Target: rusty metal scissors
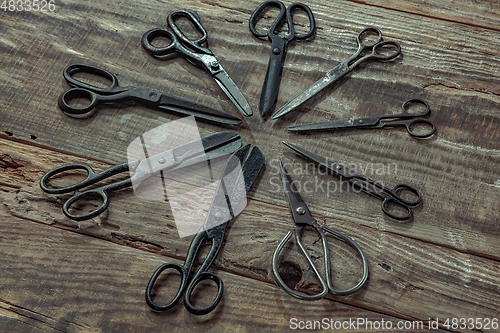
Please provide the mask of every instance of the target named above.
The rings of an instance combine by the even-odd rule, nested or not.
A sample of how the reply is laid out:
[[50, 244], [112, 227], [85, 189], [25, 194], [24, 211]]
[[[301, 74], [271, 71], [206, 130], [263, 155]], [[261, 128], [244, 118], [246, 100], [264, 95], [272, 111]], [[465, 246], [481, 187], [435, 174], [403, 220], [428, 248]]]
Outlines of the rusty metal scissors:
[[[280, 79], [286, 51], [288, 44], [293, 40], [302, 40], [312, 37], [315, 31], [315, 20], [312, 11], [307, 5], [300, 3], [293, 3], [287, 9], [282, 2], [274, 0], [269, 0], [258, 6], [251, 16], [249, 23], [249, 28], [253, 35], [259, 38], [264, 38], [267, 36], [271, 43], [271, 51], [266, 74], [261, 92], [259, 105], [260, 113], [264, 117], [274, 105], [276, 101]], [[261, 33], [256, 30], [256, 22], [260, 13], [268, 7], [277, 7], [281, 10], [278, 15], [271, 25], [267, 33]], [[296, 34], [293, 22], [292, 13], [296, 10], [303, 10], [308, 16], [310, 28], [308, 32], [304, 34]], [[278, 27], [285, 19], [288, 26], [288, 34], [283, 39], [276, 31]]]
[[[227, 226], [230, 220], [236, 216], [243, 209], [242, 205], [246, 198], [246, 193], [253, 184], [265, 162], [264, 157], [257, 147], [250, 148], [249, 144], [238, 149], [229, 159], [223, 171], [221, 181], [217, 188], [206, 219], [200, 230], [194, 237], [189, 248], [184, 264], [168, 263], [161, 265], [153, 274], [146, 288], [145, 296], [147, 304], [155, 311], [164, 311], [172, 308], [184, 295], [184, 305], [189, 312], [196, 315], [204, 315], [216, 308], [223, 294], [223, 282], [218, 276], [208, 271], [220, 251]], [[181, 274], [181, 282], [177, 293], [167, 305], [157, 305], [152, 298], [153, 286], [162, 272], [168, 269], [175, 269]], [[193, 305], [191, 301], [191, 296], [196, 286], [203, 280], [210, 280], [216, 283], [218, 291], [212, 303], [206, 307], [200, 308]], [[201, 266], [191, 279], [189, 278], [195, 260], [201, 246], [206, 240], [211, 240], [211, 247]]]
[[[117, 77], [109, 71], [102, 69], [98, 67], [79, 63], [74, 63], [66, 67], [63, 72], [64, 78], [72, 88], [62, 93], [58, 100], [58, 104], [61, 110], [67, 115], [72, 117], [85, 115], [91, 112], [97, 105], [102, 104], [118, 103], [128, 101], [132, 101], [147, 107], [157, 108], [161, 110], [187, 116], [193, 116], [198, 119], [218, 124], [235, 125], [242, 123], [241, 119], [224, 112], [187, 99], [171, 95], [161, 91], [149, 88], [137, 87], [119, 87]], [[108, 87], [102, 88], [83, 82], [73, 77], [77, 73], [86, 73], [96, 75], [112, 82]], [[82, 99], [90, 101], [86, 106], [80, 107], [73, 106], [72, 104], [75, 99]]]
[[[183, 10], [179, 10], [171, 13], [167, 19], [168, 26], [173, 30], [171, 32], [165, 29], [153, 29], [146, 32], [143, 36], [141, 42], [144, 49], [154, 57], [158, 58], [162, 58], [174, 52], [178, 53], [184, 57], [187, 61], [211, 74], [213, 78], [233, 103], [244, 116], [250, 116], [254, 113], [244, 96], [213, 54], [207, 47], [201, 45], [207, 41], [207, 33], [200, 22], [200, 18], [196, 12], [191, 12]], [[184, 17], [190, 21], [202, 36], [196, 40], [189, 40], [175, 23], [176, 17]], [[164, 37], [170, 40], [170, 44], [164, 47], [156, 47], [151, 44], [154, 39], [159, 37]]]
[[[361, 63], [367, 60], [375, 60], [384, 61], [394, 59], [402, 52], [399, 44], [393, 41], [383, 41], [382, 34], [378, 28], [373, 27], [369, 27], [362, 30], [358, 35], [356, 39], [358, 46], [358, 50], [349, 58], [343, 61], [330, 71], [326, 73], [324, 77], [317, 81], [312, 85], [280, 108], [271, 118], [276, 119], [285, 115], [301, 105], [328, 86], [339, 80], [342, 77], [350, 72]], [[378, 35], [375, 42], [367, 42], [368, 34], [373, 32]], [[364, 53], [369, 52], [368, 55]]]
[[[417, 139], [430, 137], [435, 133], [436, 129], [434, 123], [427, 119], [422, 118], [430, 114], [431, 110], [427, 102], [420, 99], [409, 99], [402, 104], [402, 112], [398, 114], [391, 114], [379, 116], [367, 117], [350, 120], [333, 121], [305, 124], [290, 126], [287, 127], [288, 131], [297, 132], [305, 132], [329, 130], [350, 129], [374, 129], [398, 126], [405, 126], [409, 135]], [[409, 106], [416, 103], [417, 104], [423, 104], [427, 109], [423, 112], [418, 114], [410, 113], [409, 110]], [[422, 133], [414, 131], [415, 125], [423, 124], [431, 128], [428, 130]]]
[[[346, 235], [325, 225], [320, 226], [313, 217], [290, 176], [280, 160], [280, 170], [285, 192], [288, 200], [292, 216], [295, 224], [293, 233], [298, 245], [318, 279], [322, 287], [322, 292], [315, 295], [307, 295], [291, 289], [283, 280], [278, 273], [279, 269], [279, 254], [292, 235], [291, 230], [287, 233], [274, 252], [272, 262], [273, 272], [277, 282], [287, 293], [297, 298], [304, 300], [316, 300], [324, 297], [330, 292], [335, 295], [348, 295], [353, 293], [360, 289], [365, 283], [368, 277], [368, 262], [364, 253], [356, 242]], [[363, 271], [360, 281], [354, 287], [344, 290], [338, 290], [334, 289], [331, 278], [330, 255], [325, 232], [331, 234], [340, 239], [355, 249], [362, 259]], [[320, 236], [323, 249], [323, 253], [325, 264], [325, 278], [322, 276], [302, 242], [302, 238], [303, 230], [308, 226], [312, 227]]]
[[[63, 206], [63, 211], [66, 216], [77, 221], [87, 220], [97, 216], [104, 212], [109, 205], [109, 193], [138, 184], [162, 171], [169, 171], [232, 153], [241, 147], [242, 141], [238, 134], [231, 132], [220, 132], [202, 138], [189, 143], [145, 159], [121, 164], [114, 166], [97, 173], [88, 164], [71, 164], [60, 166], [46, 173], [40, 180], [40, 185], [43, 191], [49, 194], [62, 194], [74, 192], [73, 196], [66, 201]], [[83, 170], [88, 174], [85, 179], [75, 184], [60, 188], [50, 186], [50, 180], [71, 170]], [[99, 198], [103, 201], [97, 208], [87, 213], [78, 215], [70, 213], [70, 207], [80, 201], [84, 201], [91, 198]], [[124, 172], [135, 172], [131, 177], [95, 188], [82, 191], [82, 189]]]

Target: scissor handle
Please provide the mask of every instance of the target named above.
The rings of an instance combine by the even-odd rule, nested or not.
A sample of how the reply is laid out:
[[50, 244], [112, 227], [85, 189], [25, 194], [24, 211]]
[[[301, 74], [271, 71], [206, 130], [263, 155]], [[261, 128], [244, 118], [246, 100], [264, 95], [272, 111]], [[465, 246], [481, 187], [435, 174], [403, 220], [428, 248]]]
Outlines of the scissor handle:
[[[95, 177], [96, 173], [90, 166], [85, 164], [78, 163], [76, 164], [70, 164], [57, 167], [43, 175], [40, 181], [40, 185], [43, 191], [50, 194], [58, 194], [69, 193], [93, 184], [96, 182]], [[78, 183], [68, 186], [60, 188], [52, 188], [48, 186], [48, 181], [53, 177], [60, 174], [71, 170], [85, 170], [87, 174], [86, 178]]]
[[[394, 115], [401, 119], [408, 119], [412, 118], [423, 117], [427, 115], [431, 112], [429, 104], [425, 101], [421, 99], [413, 98], [405, 101], [402, 105], [402, 113], [398, 115]], [[412, 103], [415, 104], [421, 104], [425, 106], [426, 110], [420, 114], [410, 113], [410, 106]], [[389, 116], [391, 115], [387, 116], [385, 117], [391, 117]]]
[[[187, 279], [190, 271], [186, 271], [182, 265], [174, 263], [167, 263], [160, 266], [153, 274], [148, 283], [145, 294], [146, 303], [149, 305], [152, 310], [157, 311], [164, 311], [169, 309], [175, 305], [182, 296], [185, 289], [187, 285]], [[151, 297], [151, 293], [155, 283], [162, 272], [166, 270], [171, 268], [175, 269], [180, 273], [181, 277], [181, 283], [177, 292], [173, 299], [167, 304], [163, 305], [159, 305], [153, 302]]]
[[[249, 23], [249, 28], [253, 35], [259, 38], [263, 38], [268, 36], [271, 40], [272, 36], [278, 36], [275, 32], [279, 25], [286, 16], [286, 19], [288, 27], [288, 34], [285, 38], [288, 42], [294, 39], [300, 40], [309, 38], [314, 34], [316, 26], [314, 16], [310, 8], [306, 5], [302, 3], [293, 3], [287, 9], [282, 2], [274, 0], [268, 0], [257, 7], [257, 8], [252, 14]], [[256, 22], [260, 13], [266, 8], [271, 6], [279, 8], [280, 12], [271, 25], [267, 33], [261, 33], [256, 30]], [[295, 28], [293, 24], [293, 11], [299, 9], [306, 11], [310, 24], [310, 30], [306, 33], [301, 35], [295, 34]]]
[[[356, 39], [358, 46], [358, 51], [348, 59], [346, 61], [350, 68], [354, 68], [355, 67], [362, 62], [369, 59], [374, 59], [384, 61], [393, 59], [397, 57], [401, 52], [401, 48], [399, 44], [395, 42], [391, 41], [383, 41], [382, 33], [378, 28], [374, 27], [367, 27], [360, 32], [357, 36]], [[370, 32], [375, 32], [377, 36], [376, 40], [368, 42], [366, 36]], [[360, 56], [363, 51], [368, 49], [372, 49], [370, 53], [361, 57]], [[395, 51], [389, 52], [383, 52], [388, 46], [393, 47]]]
[[[249, 21], [249, 28], [253, 35], [259, 38], [264, 38], [267, 36], [271, 39], [271, 35], [275, 35], [275, 31], [280, 23], [285, 17], [287, 11], [285, 5], [281, 1], [273, 0], [269, 0], [260, 4], [255, 10], [252, 14]], [[280, 9], [280, 11], [278, 15], [271, 25], [267, 33], [261, 33], [256, 30], [256, 22], [260, 13], [268, 7], [276, 7]]]
[[[211, 51], [200, 44], [204, 43], [207, 39], [207, 33], [203, 26], [201, 25], [199, 15], [195, 12], [190, 12], [183, 10], [171, 12], [166, 21], [173, 31], [173, 33], [164, 29], [153, 29], [146, 32], [141, 39], [141, 44], [147, 52], [156, 57], [164, 57], [174, 52], [179, 53], [187, 58], [198, 62], [200, 59], [200, 54], [206, 54], [213, 55]], [[184, 17], [188, 19], [202, 35], [199, 39], [193, 40], [187, 38], [177, 25], [174, 19], [177, 17]], [[154, 39], [159, 37], [164, 37], [170, 40], [169, 45], [161, 47], [156, 47], [151, 44]]]
[[[208, 272], [201, 272], [200, 274], [196, 275], [188, 286], [185, 295], [184, 300], [184, 304], [187, 310], [191, 313], [195, 315], [202, 315], [207, 314], [216, 308], [220, 301], [222, 297], [223, 293], [223, 283], [221, 279], [216, 275], [212, 273]], [[207, 306], [202, 308], [198, 308], [191, 304], [191, 296], [194, 290], [199, 283], [206, 280], [210, 280], [215, 282], [217, 286], [217, 294], [211, 304]]]
[[[97, 173], [89, 166], [85, 164], [70, 164], [58, 167], [46, 173], [40, 180], [40, 185], [43, 191], [50, 194], [60, 194], [72, 192], [74, 191], [74, 195], [65, 202], [63, 206], [63, 211], [66, 216], [74, 220], [79, 221], [87, 220], [97, 216], [104, 212], [109, 205], [109, 199], [108, 192], [131, 186], [131, 180], [127, 179], [114, 183], [85, 191], [80, 193], [78, 190], [120, 173], [129, 170], [129, 163], [124, 163], [112, 167]], [[50, 178], [62, 173], [71, 170], [85, 170], [88, 176], [83, 180], [75, 184], [66, 187], [58, 188], [52, 188], [47, 185]], [[99, 198], [103, 201], [100, 206], [88, 213], [77, 215], [70, 213], [69, 209], [75, 202], [91, 198]]]
[[[369, 271], [367, 258], [360, 246], [351, 238], [344, 234], [325, 225], [321, 225], [321, 229], [331, 234], [340, 239], [352, 247], [356, 250], [360, 256], [362, 260], [363, 269], [363, 273], [361, 278], [356, 285], [348, 289], [342, 290], [338, 290], [334, 289], [331, 280], [330, 276], [327, 276], [327, 280], [330, 292], [331, 292], [335, 295], [343, 296], [351, 294], [357, 291], [366, 283], [368, 276]], [[329, 266], [328, 257], [325, 261]]]
[[[405, 121], [403, 121], [405, 124], [407, 131], [412, 137], [417, 138], [426, 138], [431, 136], [435, 133], [436, 129], [435, 124], [431, 121], [427, 119], [417, 118], [418, 119], [413, 119]], [[425, 133], [421, 133], [419, 134], [412, 131], [412, 127], [418, 124], [423, 124], [430, 125], [431, 127], [429, 131]]]
[[[288, 7], [287, 12], [287, 21], [289, 29], [289, 33], [287, 37], [289, 40], [294, 39], [300, 40], [305, 39], [312, 37], [315, 32], [315, 21], [314, 16], [310, 8], [306, 5], [302, 3], [293, 3]], [[304, 34], [300, 35], [296, 34], [293, 22], [292, 12], [297, 9], [301, 9], [306, 12], [309, 20], [310, 28], [308, 32]]]
[[[378, 28], [374, 27], [368, 27], [364, 29], [357, 35], [356, 39], [358, 46], [358, 48], [362, 50], [365, 49], [371, 48], [378, 44], [378, 43], [382, 42], [383, 39], [381, 31]], [[377, 33], [377, 38], [375, 41], [367, 42], [367, 40], [366, 36], [368, 32], [373, 32]]]
[[[99, 96], [95, 92], [82, 88], [73, 88], [64, 92], [59, 96], [58, 101], [58, 105], [61, 110], [68, 115], [82, 115], [88, 113], [94, 109], [100, 101]], [[82, 107], [75, 107], [70, 104], [72, 100], [78, 99], [79, 98], [91, 101], [90, 103]]]
[[[82, 221], [90, 219], [95, 217], [101, 214], [108, 208], [109, 204], [109, 197], [106, 189], [101, 187], [102, 188], [91, 189], [84, 192], [75, 191], [74, 195], [65, 202], [63, 206], [63, 212], [67, 217], [72, 219], [76, 221]], [[87, 213], [77, 215], [70, 213], [69, 209], [76, 202], [85, 200], [90, 198], [99, 198], [103, 201], [97, 208]]]
[[[421, 201], [421, 195], [416, 189], [411, 186], [404, 184], [398, 184], [393, 187], [391, 191], [391, 195], [396, 199], [409, 206], [414, 206], [418, 205]], [[407, 191], [413, 194], [418, 198], [416, 200], [410, 201], [403, 198], [402, 199], [401, 195], [397, 193], [402, 191]]]
[[[276, 281], [283, 289], [286, 292], [290, 295], [299, 299], [311, 301], [316, 300], [323, 298], [327, 295], [329, 290], [327, 282], [322, 278], [317, 267], [316, 267], [309, 254], [303, 246], [302, 241], [296, 236], [300, 233], [295, 232], [297, 241], [306, 259], [313, 270], [319, 281], [322, 287], [322, 292], [315, 295], [309, 295], [295, 291], [288, 286], [279, 274], [279, 255], [287, 242], [288, 242], [292, 235], [292, 232], [289, 231], [278, 245], [273, 255], [272, 262], [272, 270]], [[324, 247], [324, 254], [327, 254], [328, 247]]]
[[[91, 91], [95, 93], [106, 95], [112, 93], [116, 93], [116, 91], [119, 86], [117, 77], [108, 71], [95, 66], [88, 65], [79, 63], [75, 63], [67, 66], [63, 71], [63, 76], [70, 86], [74, 88], [80, 88], [85, 89]], [[81, 81], [76, 79], [72, 75], [79, 72], [89, 73], [108, 79], [112, 83], [107, 87], [103, 88], [92, 85]]]
[[[382, 202], [382, 211], [388, 216], [396, 220], [398, 220], [402, 221], [410, 219], [412, 215], [412, 211], [410, 207], [406, 204], [402, 202], [391, 197], [385, 197]], [[406, 210], [406, 214], [404, 215], [400, 215], [394, 214], [389, 211], [388, 206], [392, 204], [396, 205], [405, 209]]]

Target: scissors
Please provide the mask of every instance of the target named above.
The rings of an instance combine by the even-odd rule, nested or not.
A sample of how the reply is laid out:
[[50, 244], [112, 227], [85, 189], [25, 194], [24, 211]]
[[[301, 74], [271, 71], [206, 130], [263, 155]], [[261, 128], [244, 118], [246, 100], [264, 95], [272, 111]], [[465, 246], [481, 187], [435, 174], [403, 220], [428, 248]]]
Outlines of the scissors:
[[[301, 125], [289, 126], [287, 131], [300, 132], [305, 132], [326, 130], [345, 129], [355, 128], [364, 129], [382, 128], [386, 127], [405, 126], [409, 135], [415, 138], [426, 138], [432, 136], [435, 132], [436, 129], [434, 123], [427, 119], [421, 119], [431, 113], [430, 108], [427, 102], [420, 99], [409, 99], [402, 104], [402, 113], [370, 117], [361, 118], [350, 120], [333, 121], [305, 124]], [[420, 114], [414, 114], [409, 112], [409, 105], [415, 103], [422, 104], [426, 107], [426, 111]], [[430, 130], [424, 133], [417, 133], [412, 130], [416, 124], [421, 124], [430, 125]]]
[[[308, 208], [281, 161], [280, 162], [280, 170], [285, 192], [287, 196], [292, 216], [295, 224], [294, 229], [295, 238], [299, 247], [319, 280], [322, 287], [322, 292], [315, 295], [308, 295], [296, 291], [287, 286], [278, 273], [279, 255], [285, 245], [292, 236], [291, 230], [287, 233], [274, 252], [272, 261], [273, 273], [279, 285], [290, 295], [303, 300], [315, 300], [323, 298], [327, 295], [329, 291], [333, 294], [341, 296], [352, 294], [361, 288], [367, 280], [368, 276], [368, 262], [364, 253], [356, 242], [346, 235], [325, 225], [320, 226], [312, 216]], [[325, 231], [340, 239], [355, 249], [362, 259], [363, 271], [362, 277], [358, 283], [352, 288], [344, 290], [338, 290], [334, 289], [331, 279], [330, 256]], [[308, 226], [313, 227], [315, 231], [319, 234], [322, 244], [325, 263], [325, 271], [326, 281], [322, 276], [302, 242], [302, 238], [303, 230]]]
[[[373, 59], [382, 61], [394, 59], [402, 52], [399, 44], [393, 41], [383, 41], [382, 34], [378, 28], [373, 27], [369, 27], [362, 30], [357, 37], [358, 50], [350, 57], [343, 61], [330, 71], [326, 73], [324, 77], [320, 79], [304, 91], [295, 97], [279, 109], [272, 117], [273, 120], [283, 116], [304, 103], [325, 88], [338, 80], [342, 77], [347, 74], [364, 61]], [[374, 32], [378, 34], [376, 42], [372, 43], [366, 41], [366, 37], [370, 32]], [[363, 55], [365, 53], [370, 51], [370, 53]]]
[[[269, 0], [258, 6], [251, 16], [249, 23], [249, 28], [253, 35], [259, 38], [263, 38], [267, 37], [272, 42], [270, 58], [265, 78], [260, 97], [259, 107], [261, 115], [264, 117], [274, 105], [276, 101], [280, 79], [282, 69], [286, 51], [288, 45], [293, 39], [300, 40], [310, 38], [315, 33], [315, 20], [312, 11], [307, 5], [300, 3], [293, 3], [287, 9], [282, 2], [274, 0]], [[259, 33], [256, 29], [256, 21], [260, 13], [268, 7], [277, 7], [281, 10], [277, 17], [271, 25], [267, 33]], [[308, 33], [300, 35], [295, 33], [295, 28], [293, 23], [292, 12], [300, 9], [305, 11], [308, 16], [310, 28]], [[288, 35], [283, 38], [276, 33], [277, 27], [284, 21], [285, 17], [288, 28]]]
[[[264, 157], [257, 146], [250, 150], [250, 145], [246, 145], [237, 150], [229, 159], [224, 169], [221, 180], [217, 188], [206, 219], [200, 230], [194, 237], [189, 248], [184, 264], [168, 263], [161, 265], [153, 274], [146, 288], [145, 296], [147, 304], [155, 311], [164, 311], [173, 307], [183, 295], [186, 309], [194, 315], [203, 315], [209, 313], [218, 305], [223, 293], [223, 282], [218, 276], [208, 271], [222, 246], [225, 231], [230, 220], [237, 215], [236, 209], [241, 208], [242, 202], [246, 202], [246, 194], [254, 182], [264, 164]], [[152, 301], [152, 289], [157, 279], [164, 270], [173, 268], [181, 274], [181, 282], [177, 293], [167, 305], [158, 305]], [[191, 299], [193, 291], [198, 284], [205, 280], [210, 280], [216, 283], [218, 291], [212, 303], [206, 307], [198, 308], [192, 304]], [[211, 247], [200, 268], [189, 281], [189, 277], [197, 254], [204, 240], [211, 240]], [[234, 178], [234, 172], [241, 165], [241, 172]]]
[[[190, 12], [183, 10], [179, 10], [171, 13], [167, 19], [168, 26], [172, 29], [173, 33], [164, 29], [152, 29], [144, 34], [141, 41], [142, 45], [146, 51], [156, 58], [162, 58], [174, 52], [176, 52], [183, 56], [187, 61], [211, 74], [214, 79], [224, 92], [238, 109], [244, 116], [250, 116], [254, 113], [247, 101], [241, 92], [223, 68], [210, 50], [202, 45], [207, 39], [207, 33], [200, 22], [200, 18], [196, 12]], [[198, 40], [189, 40], [175, 23], [175, 17], [184, 17], [188, 19], [202, 35]], [[162, 47], [155, 47], [151, 43], [156, 37], [163, 37], [168, 38], [171, 42], [168, 46]]]
[[[69, 116], [82, 115], [86, 114], [93, 110], [98, 104], [105, 103], [115, 103], [119, 102], [132, 101], [148, 107], [158, 108], [164, 111], [171, 112], [187, 116], [193, 116], [201, 120], [219, 124], [236, 125], [241, 123], [241, 119], [233, 116], [222, 111], [211, 108], [202, 104], [179, 97], [170, 95], [157, 90], [148, 88], [126, 87], [119, 87], [117, 77], [108, 71], [94, 66], [78, 63], [74, 63], [66, 67], [63, 72], [64, 78], [72, 88], [64, 92], [59, 96], [58, 103], [61, 110]], [[108, 79], [111, 83], [110, 87], [100, 88], [83, 82], [74, 78], [73, 75], [80, 72], [93, 74]], [[76, 107], [69, 104], [74, 100], [80, 98], [90, 100], [90, 104], [83, 107]]]
[[[63, 211], [66, 216], [77, 221], [87, 220], [97, 216], [104, 212], [109, 205], [109, 193], [115, 191], [138, 184], [162, 171], [168, 171], [178, 169], [204, 161], [232, 153], [240, 147], [242, 143], [239, 135], [232, 132], [220, 132], [205, 137], [200, 140], [196, 140], [184, 145], [164, 152], [145, 159], [121, 164], [114, 166], [97, 173], [89, 166], [85, 164], [70, 164], [58, 167], [46, 173], [40, 180], [40, 185], [43, 191], [50, 194], [61, 194], [74, 192], [73, 196], [66, 201], [63, 206]], [[87, 171], [87, 177], [80, 182], [67, 187], [57, 188], [50, 187], [49, 182], [51, 178], [58, 175], [71, 170], [83, 170]], [[99, 198], [103, 201], [100, 206], [90, 212], [78, 215], [70, 213], [70, 207], [78, 201], [84, 201], [90, 198]], [[134, 174], [129, 178], [81, 192], [81, 189], [123, 172], [134, 172]]]
[[[361, 191], [382, 200], [381, 210], [388, 216], [394, 219], [403, 221], [411, 218], [412, 214], [411, 207], [418, 205], [421, 201], [421, 194], [414, 188], [405, 184], [400, 184], [396, 185], [391, 189], [386, 187], [380, 183], [375, 181], [348, 168], [343, 165], [331, 162], [325, 158], [308, 151], [297, 146], [283, 141], [283, 143], [301, 157], [313, 162], [326, 169], [331, 174], [340, 176], [342, 180], [346, 180]], [[388, 210], [390, 205], [398, 206], [404, 210], [407, 214], [400, 214], [392, 213]], [[407, 192], [416, 197], [414, 201], [404, 199], [398, 192]]]

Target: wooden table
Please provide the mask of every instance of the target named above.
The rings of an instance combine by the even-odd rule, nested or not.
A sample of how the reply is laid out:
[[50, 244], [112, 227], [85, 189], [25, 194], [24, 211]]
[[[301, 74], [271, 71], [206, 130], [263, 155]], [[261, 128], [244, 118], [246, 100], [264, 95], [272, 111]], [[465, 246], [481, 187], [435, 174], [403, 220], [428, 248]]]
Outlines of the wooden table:
[[[0, 204], [0, 331], [5, 332], [242, 332], [283, 331], [320, 323], [325, 328], [372, 332], [421, 331], [498, 332], [500, 301], [500, 109], [499, 3], [487, 1], [414, 0], [308, 1], [316, 17], [317, 33], [312, 41], [291, 42], [285, 61], [277, 106], [283, 105], [356, 50], [355, 35], [368, 25], [380, 28], [386, 38], [401, 43], [402, 55], [392, 62], [366, 62], [302, 109], [276, 121], [263, 121], [258, 112], [258, 103], [271, 45], [250, 35], [248, 18], [261, 1], [78, 1], [56, 0], [53, 12], [0, 11], [0, 60]], [[119, 75], [120, 84], [151, 87], [200, 102], [238, 116], [238, 112], [209, 75], [177, 56], [165, 61], [154, 59], [141, 48], [140, 39], [149, 28], [165, 27], [167, 14], [178, 9], [197, 10], [208, 33], [209, 47], [249, 101], [256, 114], [234, 129], [246, 143], [256, 144], [266, 156], [266, 168], [250, 192], [247, 209], [230, 223], [222, 250], [211, 270], [225, 281], [223, 301], [211, 315], [193, 316], [180, 304], [166, 313], [153, 313], [144, 301], [144, 289], [153, 271], [164, 262], [183, 262], [191, 238], [179, 238], [169, 202], [140, 199], [129, 188], [112, 196], [108, 216], [78, 223], [65, 217], [61, 209], [65, 196], [48, 196], [38, 187], [41, 176], [56, 166], [77, 162], [88, 163], [98, 171], [126, 161], [127, 146], [140, 134], [180, 117], [135, 105], [100, 106], [89, 119], [70, 119], [57, 108], [57, 98], [68, 86], [61, 75], [64, 66], [78, 61], [96, 65]], [[369, 261], [370, 275], [366, 285], [353, 295], [308, 302], [291, 297], [273, 282], [271, 260], [274, 249], [293, 224], [277, 172], [277, 158], [285, 161], [297, 182], [315, 181], [337, 186], [336, 192], [312, 188], [302, 193], [317, 220], [352, 237], [363, 248]], [[352, 191], [337, 178], [316, 173], [280, 143], [283, 139], [336, 161], [364, 168], [365, 174], [390, 186], [402, 182], [415, 186], [422, 193], [423, 203], [414, 209], [414, 217], [404, 224], [383, 216], [378, 199]], [[408, 97], [428, 100], [438, 132], [428, 140], [414, 140], [402, 129], [355, 131], [293, 135], [284, 130], [290, 124], [394, 113]], [[359, 276], [360, 259], [341, 242], [330, 238], [335, 282], [339, 288], [351, 286]], [[295, 289], [313, 294], [320, 288], [295, 245], [280, 259], [290, 279], [300, 279]], [[318, 264], [322, 265], [321, 251], [312, 232], [306, 234], [308, 246]], [[201, 136], [228, 129], [199, 122]], [[167, 298], [175, 276], [167, 277], [160, 291]], [[295, 17], [300, 29], [306, 29], [306, 17]], [[396, 163], [397, 170], [379, 169]], [[261, 22], [270, 23], [272, 11]]]

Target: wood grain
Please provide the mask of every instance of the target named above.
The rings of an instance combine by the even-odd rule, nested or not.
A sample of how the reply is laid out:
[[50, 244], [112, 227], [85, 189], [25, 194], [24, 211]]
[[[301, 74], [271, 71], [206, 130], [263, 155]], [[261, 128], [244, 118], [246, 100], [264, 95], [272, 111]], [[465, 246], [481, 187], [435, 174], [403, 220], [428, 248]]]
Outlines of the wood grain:
[[[58, 232], [92, 244], [78, 247], [82, 257], [94, 257], [83, 271], [88, 273], [95, 266], [104, 277], [111, 273], [105, 267], [118, 267], [100, 256], [86, 255], [90, 251], [121, 251], [158, 261], [184, 259], [190, 240], [179, 238], [170, 202], [143, 200], [126, 189], [112, 196], [108, 216], [78, 223], [65, 218], [60, 207], [67, 196], [46, 196], [38, 187], [40, 176], [56, 166], [76, 162], [90, 163], [97, 171], [126, 161], [127, 146], [140, 134], [180, 117], [135, 105], [99, 106], [88, 119], [75, 119], [65, 116], [56, 105], [57, 98], [68, 86], [62, 78], [62, 69], [72, 62], [86, 62], [106, 69], [117, 75], [121, 86], [142, 86], [158, 89], [218, 108], [239, 117], [239, 113], [211, 77], [178, 56], [162, 60], [153, 59], [139, 45], [144, 31], [166, 25], [167, 14], [176, 9], [196, 10], [208, 32], [208, 45], [254, 109], [255, 115], [236, 127], [226, 128], [198, 122], [201, 136], [227, 129], [240, 133], [245, 143], [257, 144], [267, 158], [266, 168], [249, 194], [249, 207], [231, 223], [225, 245], [213, 268], [237, 285], [245, 280], [249, 287], [230, 300], [243, 304], [246, 297], [258, 299], [256, 291], [265, 290], [271, 295], [254, 308], [226, 306], [203, 330], [251, 331], [256, 318], [265, 317], [258, 329], [287, 330], [290, 317], [305, 306], [313, 318], [317, 307], [341, 309], [340, 318], [354, 318], [354, 310], [369, 318], [428, 321], [432, 318], [498, 316], [500, 243], [500, 130], [500, 66], [497, 3], [482, 1], [420, 1], [378, 0], [329, 2], [314, 0], [307, 2], [315, 14], [318, 30], [313, 40], [290, 42], [283, 70], [277, 109], [355, 51], [357, 33], [367, 26], [380, 27], [385, 39], [400, 43], [404, 54], [391, 62], [365, 62], [300, 109], [277, 121], [263, 121], [258, 114], [257, 106], [270, 52], [270, 42], [253, 37], [248, 28], [248, 18], [261, 1], [129, 1], [113, 2], [57, 0], [55, 12], [3, 12], [0, 33], [0, 177], [2, 222], [8, 235], [10, 223], [24, 225], [18, 230], [19, 242], [33, 244], [26, 252], [6, 250], [27, 271], [40, 273], [43, 279], [25, 280], [57, 285], [59, 295], [64, 295], [67, 287], [51, 265], [39, 266], [29, 257], [44, 249], [39, 258], [64, 260], [72, 247], [63, 242], [52, 250], [43, 248], [44, 236]], [[315, 218], [353, 237], [368, 254], [371, 272], [368, 284], [355, 295], [311, 304], [297, 301], [272, 284], [270, 258], [278, 242], [293, 225], [277, 172], [277, 160], [282, 159], [298, 184]], [[169, 316], [153, 317], [141, 300], [131, 300], [144, 283], [119, 270], [113, 296], [123, 287], [130, 300], [124, 313], [111, 307], [110, 293], [97, 296], [88, 286], [63, 305], [82, 311], [74, 322], [54, 296], [46, 303], [29, 303], [37, 284], [1, 290], [1, 319], [16, 331], [108, 331], [159, 330], [172, 321], [176, 331], [192, 330], [196, 325]], [[280, 144], [284, 140], [347, 165], [388, 186], [403, 183], [414, 186], [422, 193], [423, 203], [414, 209], [413, 219], [402, 224], [383, 216], [378, 199], [354, 192], [337, 178], [321, 174]], [[331, 132], [306, 135], [288, 134], [285, 129], [288, 125], [399, 112], [401, 104], [410, 97], [428, 100], [438, 132], [428, 140], [412, 140], [403, 129]], [[282, 259], [283, 269], [292, 279], [302, 277], [296, 288], [313, 293], [319, 287], [294, 247], [290, 246]], [[356, 279], [359, 263], [353, 252], [332, 241], [336, 282], [347, 286]], [[90, 299], [97, 297], [103, 310], [108, 304], [116, 317], [93, 310]], [[322, 259], [313, 234], [308, 234], [308, 244], [320, 266]], [[301, 14], [294, 18], [299, 29], [306, 29], [307, 22]], [[133, 274], [148, 276], [153, 268], [136, 267]], [[3, 258], [2, 267], [18, 267], [7, 257]], [[89, 274], [79, 280], [82, 285], [94, 282]], [[149, 320], [137, 318], [138, 305]], [[183, 191], [185, 187], [173, 185], [168, 192]], [[271, 24], [272, 16], [264, 17], [261, 25]], [[69, 272], [77, 272], [77, 258]], [[249, 321], [237, 317], [249, 314]], [[29, 233], [33, 225], [38, 233]]]

